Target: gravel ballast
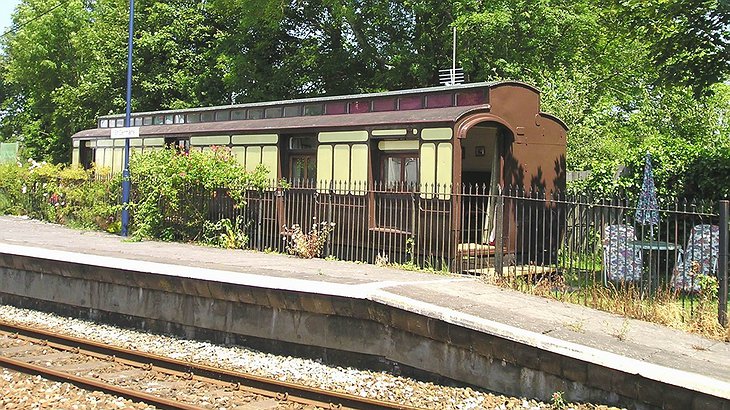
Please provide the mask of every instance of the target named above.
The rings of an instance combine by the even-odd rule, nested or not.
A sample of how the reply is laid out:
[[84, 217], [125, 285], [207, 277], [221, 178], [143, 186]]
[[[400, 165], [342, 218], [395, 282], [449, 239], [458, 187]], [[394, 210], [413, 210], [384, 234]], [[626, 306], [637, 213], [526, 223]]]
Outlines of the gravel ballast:
[[[223, 346], [201, 341], [194, 341], [133, 330], [4, 305], [0, 305], [0, 319], [9, 323], [25, 325], [61, 333], [68, 335], [182, 360], [253, 374], [278, 380], [296, 383], [429, 409], [537, 409], [556, 408], [551, 404], [527, 399], [494, 394], [469, 388], [444, 386], [381, 372], [329, 366], [313, 360], [273, 355], [237, 346]], [[36, 400], [51, 400], [59, 396], [60, 391], [71, 392], [68, 387], [58, 387], [61, 383], [48, 385], [41, 379], [12, 372], [4, 371], [0, 380], [0, 391], [12, 391], [16, 393], [9, 402], [4, 398], [0, 402], [7, 408], [29, 408], [18, 402], [23, 396], [32, 397]], [[91, 396], [68, 393], [70, 400], [78, 400], [78, 408], [143, 408], [130, 402], [118, 407], [111, 398], [108, 405], [94, 407], [86, 401]], [[614, 409], [608, 406], [588, 404], [566, 404], [565, 409]], [[73, 408], [67, 402], [62, 408]], [[57, 408], [52, 405], [42, 408]]]

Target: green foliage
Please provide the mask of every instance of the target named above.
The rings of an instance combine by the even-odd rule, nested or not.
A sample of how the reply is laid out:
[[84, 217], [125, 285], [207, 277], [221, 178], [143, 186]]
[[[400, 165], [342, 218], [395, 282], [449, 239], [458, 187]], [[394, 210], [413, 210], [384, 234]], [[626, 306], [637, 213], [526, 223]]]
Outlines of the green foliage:
[[238, 215], [233, 222], [227, 218], [222, 219], [216, 222], [212, 222], [207, 220], [203, 221], [203, 243], [209, 245], [229, 249], [246, 249], [249, 239], [244, 230], [248, 224], [245, 223], [242, 216]]
[[80, 168], [38, 163], [31, 160], [24, 164], [0, 164], [0, 214], [26, 215], [38, 219], [83, 228], [99, 229], [115, 232], [119, 230], [118, 215], [120, 208], [117, 204], [120, 197], [120, 179], [98, 174], [96, 170], [84, 170]]
[[[730, 87], [724, 82], [730, 70], [727, 41], [728, 1], [636, 0], [558, 2], [553, 0], [359, 1], [306, 0], [294, 2], [267, 0], [175, 0], [169, 1], [137, 0], [132, 109], [139, 111], [408, 88], [437, 85], [437, 71], [451, 66], [451, 28], [458, 28], [458, 64], [464, 68], [467, 81], [516, 80], [532, 83], [542, 90], [543, 110], [561, 117], [569, 127], [567, 166], [569, 170], [593, 170], [601, 187], [587, 187], [602, 193], [634, 183], [626, 180], [614, 184], [612, 167], [629, 163], [655, 144], [668, 144], [656, 150], [682, 154], [672, 162], [662, 161], [666, 169], [666, 195], [684, 192], [698, 196], [723, 178], [709, 166], [725, 170], [727, 157], [722, 149], [730, 138]], [[70, 134], [93, 125], [95, 116], [124, 110], [128, 2], [123, 0], [71, 1], [35, 21], [38, 11], [53, 8], [56, 0], [22, 0], [13, 17], [15, 24], [29, 22], [22, 30], [2, 38], [0, 57], [0, 139], [22, 142], [29, 157], [64, 162], [69, 160]]]
[[555, 409], [559, 410], [567, 408], [567, 404], [564, 397], [564, 392], [560, 391], [557, 391], [552, 394], [551, 399], [551, 403], [554, 409]]
[[730, 2], [722, 0], [618, 0], [619, 15], [630, 24], [630, 28], [638, 35], [644, 37], [650, 51], [650, 59], [658, 68], [658, 83], [680, 83], [690, 86], [698, 96], [709, 91], [710, 86], [727, 78], [730, 61], [730, 45], [728, 38], [730, 23]]
[[[187, 241], [204, 240], [205, 220], [215, 224], [213, 211], [222, 207], [231, 207], [243, 213], [246, 191], [253, 189], [265, 189], [268, 185], [268, 171], [261, 165], [253, 172], [247, 172], [235, 159], [227, 147], [214, 147], [210, 152], [192, 151], [188, 154], [178, 152], [173, 149], [163, 149], [133, 155], [130, 161], [131, 180], [135, 190], [132, 207], [134, 217], [133, 230], [135, 238], [155, 238], [163, 240], [183, 240]], [[225, 230], [222, 224], [219, 228]]]

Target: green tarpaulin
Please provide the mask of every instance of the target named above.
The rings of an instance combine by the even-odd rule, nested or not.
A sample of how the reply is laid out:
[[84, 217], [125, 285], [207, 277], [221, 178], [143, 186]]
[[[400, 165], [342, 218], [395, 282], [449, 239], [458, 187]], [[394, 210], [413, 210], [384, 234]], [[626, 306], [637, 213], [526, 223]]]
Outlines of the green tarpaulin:
[[15, 162], [17, 159], [18, 143], [0, 143], [0, 164], [10, 162]]

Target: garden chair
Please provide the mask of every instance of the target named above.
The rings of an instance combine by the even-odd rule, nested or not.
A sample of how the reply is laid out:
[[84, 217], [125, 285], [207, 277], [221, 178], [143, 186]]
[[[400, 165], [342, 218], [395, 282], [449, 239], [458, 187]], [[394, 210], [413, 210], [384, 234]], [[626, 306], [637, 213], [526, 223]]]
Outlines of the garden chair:
[[603, 242], [604, 264], [604, 284], [609, 280], [615, 282], [623, 282], [636, 281], [640, 280], [643, 268], [641, 251], [631, 245], [631, 242], [636, 241], [635, 230], [633, 226], [621, 224], [606, 226]]
[[716, 275], [718, 262], [719, 248], [719, 226], [706, 224], [695, 225], [691, 230], [688, 241], [684, 251], [680, 250], [678, 256], [673, 275], [672, 284], [675, 289], [681, 290], [687, 292], [700, 292], [698, 275]]

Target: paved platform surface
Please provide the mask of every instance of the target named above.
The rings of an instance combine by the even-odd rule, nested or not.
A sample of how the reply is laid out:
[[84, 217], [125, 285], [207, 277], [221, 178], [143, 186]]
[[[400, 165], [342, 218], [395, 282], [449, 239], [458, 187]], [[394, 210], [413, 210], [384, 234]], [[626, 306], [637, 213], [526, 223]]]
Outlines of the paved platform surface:
[[117, 236], [96, 232], [82, 231], [16, 217], [0, 217], [0, 246], [13, 245], [109, 257], [129, 261], [153, 262], [166, 265], [169, 272], [179, 265], [181, 273], [187, 267], [205, 268], [230, 273], [230, 282], [253, 281], [260, 286], [278, 283], [288, 283], [287, 287], [309, 292], [336, 293], [354, 295], [464, 323], [490, 323], [489, 327], [511, 338], [545, 346], [557, 346], [568, 355], [585, 358], [627, 371], [648, 373], [649, 377], [673, 378], [676, 384], [695, 384], [730, 399], [730, 343], [711, 340], [665, 327], [575, 305], [524, 294], [486, 284], [480, 278], [404, 271], [355, 263], [319, 260], [304, 260], [284, 255], [211, 248], [187, 244], [152, 242], [128, 242]]

